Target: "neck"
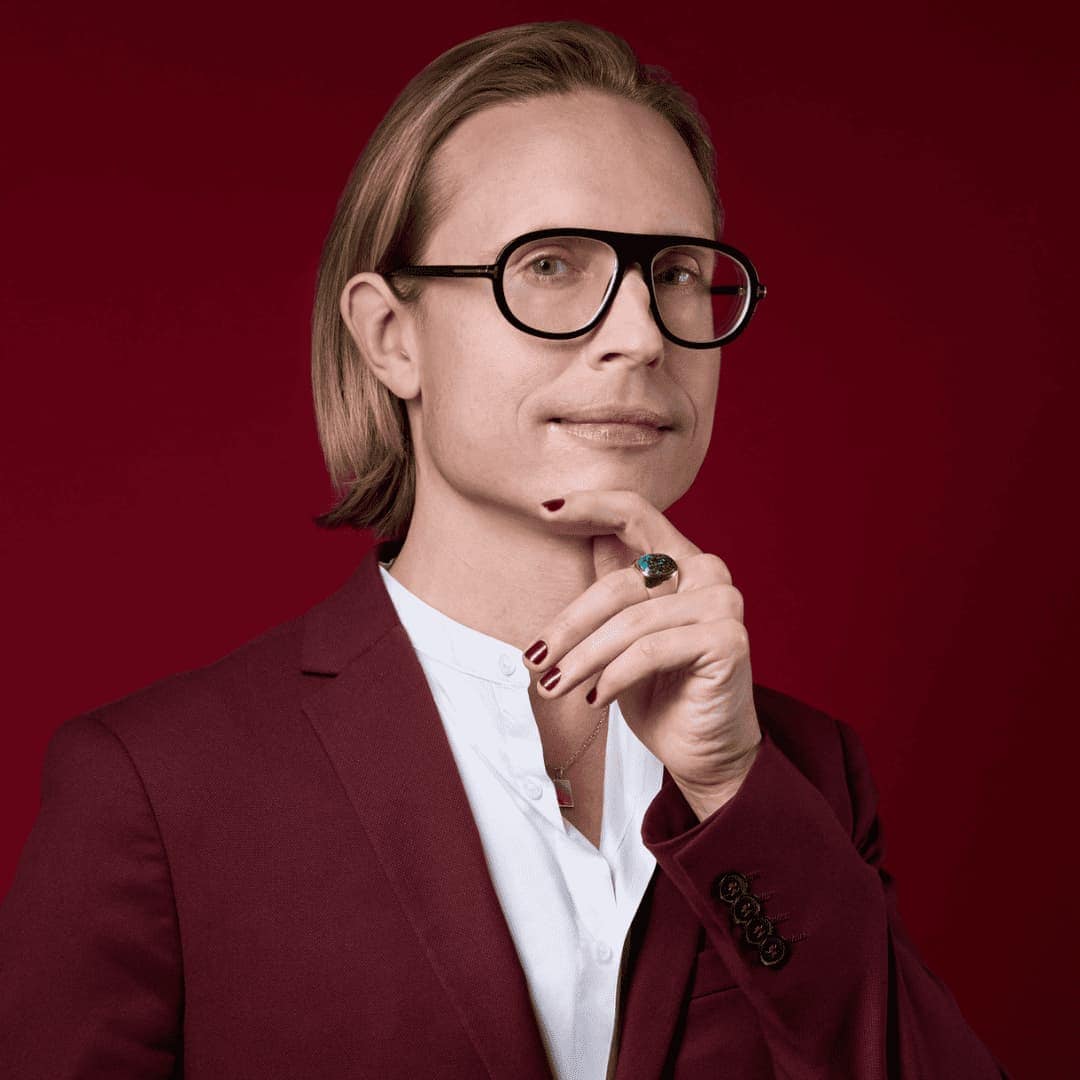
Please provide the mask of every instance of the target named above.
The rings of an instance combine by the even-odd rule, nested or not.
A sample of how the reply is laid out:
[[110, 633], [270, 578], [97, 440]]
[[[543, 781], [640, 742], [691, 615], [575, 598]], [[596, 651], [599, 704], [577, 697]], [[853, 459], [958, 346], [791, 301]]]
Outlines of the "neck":
[[595, 581], [591, 536], [557, 535], [539, 519], [492, 504], [481, 504], [461, 498], [439, 501], [438, 512], [418, 494], [408, 533], [389, 572], [404, 586], [434, 608], [465, 625], [525, 650], [563, 609]]

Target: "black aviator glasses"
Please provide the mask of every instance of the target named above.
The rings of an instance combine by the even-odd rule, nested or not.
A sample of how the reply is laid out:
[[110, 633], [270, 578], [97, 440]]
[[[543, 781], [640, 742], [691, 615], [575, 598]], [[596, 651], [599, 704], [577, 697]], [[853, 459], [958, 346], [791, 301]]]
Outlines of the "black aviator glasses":
[[558, 228], [531, 231], [508, 242], [491, 265], [411, 265], [398, 268], [388, 276], [433, 277], [487, 277], [492, 281], [496, 303], [507, 321], [522, 331], [546, 339], [570, 339], [592, 331], [609, 310], [626, 271], [634, 264], [651, 272], [643, 275], [649, 290], [651, 313], [663, 335], [677, 345], [697, 349], [714, 348], [731, 341], [743, 330], [766, 291], [747, 255], [728, 245], [701, 238], [660, 234], [638, 234], [586, 229]]

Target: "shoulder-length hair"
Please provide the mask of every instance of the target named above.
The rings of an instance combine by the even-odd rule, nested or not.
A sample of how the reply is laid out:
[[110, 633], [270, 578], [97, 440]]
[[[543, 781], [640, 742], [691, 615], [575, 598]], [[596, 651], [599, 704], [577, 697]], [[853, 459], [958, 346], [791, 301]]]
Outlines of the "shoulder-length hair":
[[[387, 276], [398, 266], [421, 261], [424, 242], [439, 208], [429, 167], [436, 149], [460, 120], [490, 105], [580, 90], [600, 90], [649, 107], [668, 120], [687, 145], [711, 195], [717, 236], [722, 225], [722, 210], [716, 191], [714, 150], [706, 125], [691, 97], [660, 68], [641, 64], [629, 44], [613, 33], [574, 20], [519, 25], [489, 32], [449, 49], [411, 80], [379, 124], [354, 167], [340, 200], [319, 263], [312, 321], [312, 384], [320, 441], [338, 502], [315, 520], [322, 526], [372, 528], [379, 538], [403, 538], [411, 519], [415, 493], [415, 466], [405, 405], [373, 373], [350, 335], [340, 312], [341, 294], [350, 277], [366, 270]], [[416, 294], [396, 289], [404, 301]]]

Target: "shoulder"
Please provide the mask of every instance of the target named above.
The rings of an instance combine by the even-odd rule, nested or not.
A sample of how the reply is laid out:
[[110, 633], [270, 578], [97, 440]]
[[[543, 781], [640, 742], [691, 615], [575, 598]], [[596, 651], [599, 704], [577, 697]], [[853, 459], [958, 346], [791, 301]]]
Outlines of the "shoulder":
[[387, 548], [384, 543], [368, 551], [351, 574], [337, 589], [299, 615], [275, 626], [211, 664], [167, 678], [93, 711], [101, 721], [118, 730], [147, 715], [168, 716], [181, 712], [188, 719], [219, 713], [222, 709], [239, 710], [253, 707], [274, 711], [291, 704], [310, 686], [305, 677], [334, 675], [399, 622], [380, 575], [378, 560]]
[[213, 743], [230, 726], [260, 717], [265, 722], [297, 699], [301, 691], [300, 662], [303, 620], [302, 616], [277, 625], [208, 665], [166, 677], [116, 700], [101, 705], [62, 724], [52, 739], [63, 742], [73, 732], [104, 728], [131, 751], [157, 743], [171, 752]]
[[133, 753], [174, 754], [183, 759], [213, 749], [232, 736], [270, 735], [283, 724], [294, 723], [303, 700], [324, 673], [332, 673], [335, 664], [321, 662], [336, 649], [344, 656], [363, 646], [363, 635], [392, 617], [392, 609], [371, 554], [337, 590], [301, 614], [276, 625], [208, 665], [167, 677], [69, 721], [53, 737], [63, 739], [61, 732], [67, 724], [84, 730], [89, 723], [104, 726]]
[[211, 664], [171, 676], [66, 722], [52, 736], [58, 747], [93, 739], [100, 745], [109, 745], [102, 737], [106, 731], [125, 749], [140, 772], [181, 782], [184, 773], [216, 768], [228, 760], [239, 769], [251, 754], [272, 751], [287, 754], [309, 735], [302, 714], [303, 702], [323, 683], [396, 625], [396, 615], [378, 573], [377, 550], [372, 550], [337, 590], [302, 613], [269, 629]]

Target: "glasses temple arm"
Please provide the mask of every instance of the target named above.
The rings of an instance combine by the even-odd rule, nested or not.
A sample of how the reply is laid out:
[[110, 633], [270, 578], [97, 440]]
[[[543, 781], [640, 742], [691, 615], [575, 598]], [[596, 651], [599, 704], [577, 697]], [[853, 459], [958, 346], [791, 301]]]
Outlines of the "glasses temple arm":
[[[744, 295], [747, 290], [745, 286], [713, 286], [709, 288], [712, 295]], [[766, 294], [766, 287], [762, 284], [758, 284], [755, 294], [758, 299], [764, 298]]]
[[498, 270], [495, 265], [452, 266], [448, 265], [420, 265], [401, 267], [391, 272], [392, 275], [427, 277], [486, 277], [493, 278]]

